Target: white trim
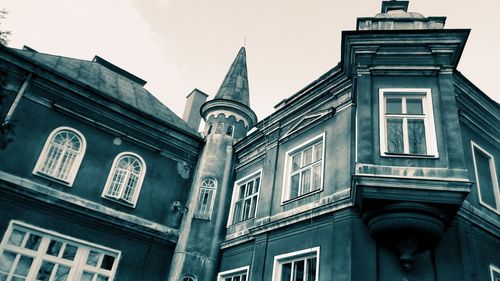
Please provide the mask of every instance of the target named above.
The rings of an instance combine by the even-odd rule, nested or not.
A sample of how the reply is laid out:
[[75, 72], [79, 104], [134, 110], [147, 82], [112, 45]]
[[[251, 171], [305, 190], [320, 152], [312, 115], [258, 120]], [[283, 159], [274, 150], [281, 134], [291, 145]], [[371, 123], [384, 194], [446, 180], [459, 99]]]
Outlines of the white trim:
[[262, 168], [257, 171], [246, 176], [236, 181], [233, 186], [232, 199], [231, 198], [230, 212], [228, 217], [227, 226], [228, 227], [235, 224], [232, 223], [234, 214], [234, 209], [236, 204], [237, 198], [236, 194], [239, 186], [242, 182], [246, 181], [251, 178], [258, 177], [260, 177], [259, 184], [259, 189], [256, 200], [257, 200], [255, 209], [255, 213], [254, 218], [256, 218], [258, 208], [259, 204], [260, 193], [262, 186], [262, 176], [263, 170]]
[[[114, 279], [121, 256], [121, 251], [113, 249], [80, 239], [76, 238], [53, 231], [45, 229], [16, 220], [11, 220], [0, 244], [0, 257], [5, 249], [14, 253], [29, 256], [33, 258], [33, 262], [30, 267], [26, 280], [34, 280], [37, 271], [34, 272], [32, 268], [39, 268], [42, 261], [51, 261], [55, 263], [70, 267], [72, 269], [69, 273], [68, 280], [78, 279], [74, 274], [81, 274], [84, 270], [97, 274], [108, 276], [110, 281]], [[29, 232], [36, 232], [37, 235], [41, 235], [40, 243], [37, 250], [29, 250], [8, 244], [9, 237], [15, 227], [26, 230]], [[47, 256], [45, 250], [48, 246], [49, 241], [53, 239], [76, 246], [73, 244], [78, 244], [77, 250], [73, 261], [67, 260], [54, 256]], [[86, 265], [86, 258], [90, 250], [97, 250], [114, 257], [113, 265], [111, 269], [107, 270], [96, 267]]]
[[[218, 182], [216, 178], [212, 177], [201, 178], [200, 186], [195, 188], [199, 188], [199, 192], [197, 193], [196, 204], [194, 212], [193, 218], [197, 219], [208, 220], [210, 221], [213, 213], [213, 209], [218, 189]], [[214, 186], [213, 193], [211, 199], [210, 205], [208, 209], [208, 217], [205, 217], [198, 213], [198, 210], [200, 203], [201, 196], [203, 189], [208, 189], [210, 188], [202, 187], [203, 183], [207, 180], [210, 180], [214, 182]]]
[[281, 264], [285, 262], [299, 260], [315, 256], [316, 258], [316, 281], [319, 281], [319, 275], [320, 267], [319, 269], [320, 261], [320, 246], [301, 250], [284, 254], [278, 255], [274, 257], [273, 268], [272, 281], [279, 281], [281, 276]]
[[498, 273], [496, 274], [500, 275], [500, 268], [499, 268], [496, 266], [492, 264], [489, 265], [491, 281], [496, 281], [495, 277], [495, 273]]
[[[386, 157], [422, 158], [438, 158], [439, 155], [437, 147], [436, 128], [434, 118], [434, 110], [432, 100], [431, 88], [379, 88], [379, 121], [380, 151], [380, 155]], [[418, 155], [405, 153], [401, 154], [395, 154], [387, 153], [385, 116], [385, 103], [384, 94], [392, 92], [406, 93], [403, 97], [415, 95], [416, 96], [420, 95], [424, 97], [422, 103], [424, 115], [424, 119], [426, 140], [426, 147], [427, 153], [423, 155]], [[407, 140], [404, 138], [405, 151], [408, 150]], [[407, 126], [403, 126], [403, 131], [407, 130]], [[403, 137], [408, 134], [403, 133]]]
[[[142, 188], [143, 181], [146, 173], [146, 165], [144, 159], [139, 155], [135, 153], [131, 152], [120, 152], [114, 159], [110, 169], [109, 170], [108, 176], [102, 192], [101, 197], [112, 201], [120, 203], [126, 206], [135, 208], [139, 197], [140, 192]], [[129, 155], [137, 158], [141, 165], [141, 172], [140, 176], [136, 185], [136, 189], [133, 196], [133, 201], [130, 205], [128, 202], [108, 196], [107, 195], [108, 190], [112, 182], [115, 169], [115, 167], [118, 163], [118, 161], [121, 157]], [[123, 188], [125, 187], [120, 187]]]
[[[476, 180], [475, 184], [476, 184], [478, 194], [479, 202], [480, 204], [489, 209], [500, 215], [500, 192], [494, 157], [494, 156], [489, 153], [483, 148], [478, 145], [475, 142], [471, 141], [472, 156], [473, 156], [474, 171]], [[478, 149], [480, 153], [482, 153], [489, 157], [489, 165], [491, 176], [492, 176], [493, 192], [495, 196], [496, 209], [484, 202], [483, 201], [481, 196], [481, 192], [478, 175], [477, 164], [475, 156], [475, 149]]]
[[[86, 149], [86, 140], [83, 134], [77, 130], [73, 128], [65, 126], [61, 126], [53, 130], [49, 135], [46, 140], [43, 148], [39, 155], [38, 159], [32, 172], [35, 175], [43, 177], [57, 182], [65, 185], [71, 187], [79, 170], [80, 165], [83, 159]], [[45, 160], [47, 156], [47, 153], [52, 141], [53, 137], [59, 132], [64, 130], [69, 131], [75, 134], [80, 138], [81, 146], [79, 151], [69, 172], [68, 179], [64, 180], [46, 174], [40, 171]]]
[[250, 281], [249, 274], [249, 266], [245, 266], [237, 268], [231, 270], [223, 271], [225, 272], [220, 272], [217, 276], [217, 281], [224, 281], [224, 278], [230, 277], [232, 275], [239, 274], [237, 273], [246, 274], [247, 276], [247, 281]]
[[[291, 202], [297, 199], [303, 198], [303, 196], [308, 196], [314, 194], [323, 190], [324, 186], [325, 163], [326, 149], [326, 132], [324, 132], [290, 149], [285, 152], [285, 156], [283, 175], [282, 174], [283, 179], [281, 199], [281, 205]], [[291, 167], [290, 166], [290, 154], [294, 153], [302, 148], [307, 147], [308, 145], [318, 141], [321, 138], [322, 146], [322, 152], [321, 177], [320, 188], [298, 196], [293, 198], [286, 198], [285, 194], [289, 194], [289, 176]]]

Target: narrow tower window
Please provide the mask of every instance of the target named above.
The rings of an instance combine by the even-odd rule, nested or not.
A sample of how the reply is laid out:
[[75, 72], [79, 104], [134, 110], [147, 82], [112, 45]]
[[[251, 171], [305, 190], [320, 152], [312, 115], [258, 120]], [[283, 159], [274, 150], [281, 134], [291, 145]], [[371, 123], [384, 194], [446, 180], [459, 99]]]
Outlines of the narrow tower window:
[[213, 124], [211, 122], [208, 127], [207, 134], [208, 135], [210, 135], [212, 131]]
[[216, 134], [222, 134], [223, 130], [223, 123], [218, 123], [215, 133]]
[[135, 206], [142, 183], [145, 173], [146, 168], [143, 159], [136, 155], [129, 152], [119, 154], [115, 159], [106, 184], [103, 194], [104, 197], [109, 198]]
[[85, 150], [85, 139], [79, 132], [70, 128], [62, 127], [53, 131], [49, 136], [41, 153], [34, 170], [34, 173], [47, 176], [62, 181], [67, 184], [71, 185], [75, 177], [84, 154]]
[[202, 182], [197, 208], [195, 214], [195, 218], [210, 220], [212, 212], [215, 197], [216, 189], [216, 181], [213, 179], [206, 179]]
[[226, 132], [226, 135], [229, 136], [233, 136], [233, 134], [234, 126], [232, 125], [228, 125]]

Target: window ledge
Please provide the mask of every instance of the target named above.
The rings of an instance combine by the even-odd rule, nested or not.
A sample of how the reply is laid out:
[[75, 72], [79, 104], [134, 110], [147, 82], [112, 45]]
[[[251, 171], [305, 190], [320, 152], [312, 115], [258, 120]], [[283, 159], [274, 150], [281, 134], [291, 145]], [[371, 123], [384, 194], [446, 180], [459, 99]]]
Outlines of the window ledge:
[[322, 187], [318, 189], [301, 195], [281, 202], [281, 206], [297, 201], [318, 193], [322, 191], [323, 191], [323, 187]]
[[42, 178], [55, 182], [59, 184], [64, 185], [68, 187], [72, 187], [72, 183], [68, 181], [62, 180], [60, 179], [49, 175], [41, 172], [39, 171], [35, 171], [34, 170], [33, 175], [35, 175]]
[[439, 157], [438, 155], [426, 154], [412, 154], [398, 153], [394, 153], [382, 152], [380, 156], [388, 158], [408, 158], [427, 159], [438, 159]]
[[118, 203], [118, 204], [126, 206], [126, 207], [135, 208], [135, 206], [136, 204], [129, 203], [123, 200], [122, 200], [107, 196], [100, 196], [104, 199], [108, 200], [112, 202]]

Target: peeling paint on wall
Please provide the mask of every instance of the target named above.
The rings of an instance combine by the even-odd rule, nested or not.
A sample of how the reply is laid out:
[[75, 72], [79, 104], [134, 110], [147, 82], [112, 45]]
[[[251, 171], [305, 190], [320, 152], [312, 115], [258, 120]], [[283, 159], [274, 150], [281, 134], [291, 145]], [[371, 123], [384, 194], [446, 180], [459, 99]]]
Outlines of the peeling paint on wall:
[[187, 164], [188, 163], [181, 162], [177, 162], [177, 171], [180, 176], [184, 179], [188, 179], [189, 178], [190, 170]]

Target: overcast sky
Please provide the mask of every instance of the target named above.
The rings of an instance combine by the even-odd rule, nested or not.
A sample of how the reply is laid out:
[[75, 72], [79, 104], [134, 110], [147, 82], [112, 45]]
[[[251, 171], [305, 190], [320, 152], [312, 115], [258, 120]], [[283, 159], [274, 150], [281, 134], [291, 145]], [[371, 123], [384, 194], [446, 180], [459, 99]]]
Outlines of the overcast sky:
[[[213, 97], [246, 36], [246, 43], [251, 105], [260, 120], [274, 111], [273, 106], [284, 98], [293, 94], [337, 64], [340, 59], [341, 30], [354, 30], [357, 17], [374, 15], [380, 11], [381, 0], [164, 0], [2, 0], [0, 6], [9, 12], [8, 18], [2, 22], [1, 29], [11, 31], [9, 46], [18, 48], [27, 45], [40, 52], [89, 60], [98, 55], [147, 81], [146, 88], [181, 117], [184, 108], [185, 96], [196, 87]], [[472, 29], [458, 68], [470, 81], [499, 103], [500, 97], [497, 68], [500, 63], [500, 0], [412, 0], [408, 11], [420, 12], [426, 16], [447, 16], [446, 28], [468, 28]]]

